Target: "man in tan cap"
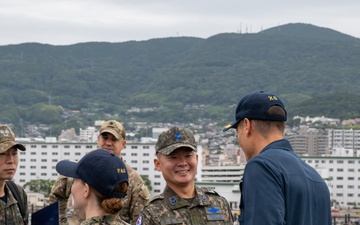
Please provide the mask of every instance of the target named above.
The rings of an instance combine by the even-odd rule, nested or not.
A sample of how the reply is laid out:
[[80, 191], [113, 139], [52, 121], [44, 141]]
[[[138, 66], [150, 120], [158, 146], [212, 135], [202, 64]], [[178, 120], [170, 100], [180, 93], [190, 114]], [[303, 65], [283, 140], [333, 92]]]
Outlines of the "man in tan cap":
[[[18, 163], [18, 149], [24, 151], [26, 150], [25, 146], [16, 142], [14, 133], [9, 126], [5, 125], [0, 125], [0, 224], [27, 224], [28, 218], [27, 196], [24, 190], [21, 186], [17, 185], [11, 181], [6, 181], [12, 179], [17, 169]], [[22, 207], [24, 216], [22, 216], [21, 209]]]
[[195, 176], [197, 172], [198, 159], [197, 148], [193, 134], [189, 130], [178, 127], [174, 127], [160, 134], [155, 148], [157, 157], [154, 161], [156, 169], [161, 172], [167, 184], [162, 194], [155, 196], [143, 210], [137, 221], [136, 225], [154, 225], [163, 224], [206, 225], [210, 224], [217, 225], [233, 225], [233, 220], [231, 210], [226, 199], [215, 192], [206, 188], [201, 188], [195, 185]]
[[[125, 163], [128, 172], [129, 184], [126, 197], [122, 199], [123, 203], [123, 207], [119, 214], [122, 219], [128, 223], [135, 224], [140, 212], [150, 199], [150, 192], [139, 174], [129, 165]], [[100, 127], [100, 133], [98, 137], [98, 147], [114, 154], [121, 158], [121, 152], [124, 148], [126, 144], [126, 134], [125, 129], [120, 122], [113, 120], [108, 120]], [[60, 175], [52, 188], [49, 200], [51, 202], [59, 201], [60, 220], [60, 224], [68, 224], [66, 213], [66, 207], [73, 181], [72, 179]], [[79, 221], [74, 224], [80, 224], [80, 221]]]

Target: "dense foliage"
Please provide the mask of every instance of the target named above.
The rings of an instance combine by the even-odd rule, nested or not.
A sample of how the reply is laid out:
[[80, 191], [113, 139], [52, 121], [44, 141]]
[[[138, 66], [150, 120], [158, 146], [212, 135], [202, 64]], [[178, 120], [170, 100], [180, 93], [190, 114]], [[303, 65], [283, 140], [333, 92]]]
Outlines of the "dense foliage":
[[49, 196], [52, 187], [55, 182], [55, 180], [48, 180], [39, 179], [35, 180], [32, 180], [24, 184], [24, 188], [28, 188], [30, 191], [39, 193], [43, 193], [46, 197]]
[[[245, 93], [258, 90], [272, 91], [280, 95], [288, 105], [290, 117], [294, 115], [305, 115], [347, 118], [360, 117], [359, 91], [360, 79], [360, 40], [335, 31], [306, 24], [288, 24], [253, 34], [226, 33], [216, 35], [206, 39], [186, 37], [155, 39], [137, 42], [133, 41], [120, 43], [83, 43], [66, 46], [56, 46], [33, 43], [27, 43], [16, 45], [0, 46], [0, 122], [17, 124], [24, 123], [41, 123], [53, 125], [55, 130], [61, 130], [69, 120], [64, 109], [79, 110], [82, 114], [75, 122], [79, 126], [92, 125], [94, 119], [108, 115], [118, 116], [123, 120], [135, 119], [141, 121], [166, 122], [195, 122], [201, 119], [210, 119], [223, 123], [233, 118], [234, 106]], [[153, 109], [130, 114], [127, 110], [133, 107]]]

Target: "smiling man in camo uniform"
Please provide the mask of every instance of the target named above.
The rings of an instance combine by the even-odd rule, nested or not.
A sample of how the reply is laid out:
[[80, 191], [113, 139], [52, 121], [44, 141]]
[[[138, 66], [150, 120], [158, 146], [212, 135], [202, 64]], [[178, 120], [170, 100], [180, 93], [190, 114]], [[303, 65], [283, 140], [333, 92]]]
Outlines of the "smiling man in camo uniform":
[[152, 225], [179, 224], [188, 225], [192, 224], [197, 225], [233, 225], [233, 219], [229, 205], [225, 198], [212, 191], [205, 188], [200, 188], [195, 185], [195, 176], [197, 172], [198, 159], [197, 148], [193, 134], [188, 129], [174, 127], [160, 134], [156, 146], [156, 155], [157, 157], [154, 161], [156, 169], [161, 172], [167, 184], [162, 194], [154, 197], [150, 202], [143, 210], [136, 224], [139, 225]]

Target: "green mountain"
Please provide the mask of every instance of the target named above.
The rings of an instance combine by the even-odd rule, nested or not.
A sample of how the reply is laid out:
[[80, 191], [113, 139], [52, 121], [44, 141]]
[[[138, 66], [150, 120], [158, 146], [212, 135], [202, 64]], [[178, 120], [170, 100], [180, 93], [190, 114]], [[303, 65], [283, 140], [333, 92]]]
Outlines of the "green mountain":
[[[0, 46], [0, 102], [2, 106], [0, 110], [0, 122], [19, 124], [20, 122], [53, 124], [62, 123], [67, 119], [62, 108], [82, 111], [94, 116], [86, 118], [90, 126], [95, 116], [102, 118], [106, 115], [115, 115], [125, 121], [130, 119], [157, 122], [196, 122], [199, 118], [212, 120], [222, 123], [233, 119], [234, 107], [243, 95], [250, 91], [264, 90], [274, 92], [281, 96], [288, 106], [289, 116], [300, 115], [338, 117], [343, 118], [360, 117], [360, 104], [353, 104], [359, 99], [360, 71], [360, 39], [329, 29], [299, 23], [279, 26], [256, 33], [226, 33], [215, 35], [206, 39], [187, 37], [153, 39], [146, 41], [132, 41], [120, 43], [91, 42], [65, 46], [57, 46], [34, 43]], [[127, 110], [134, 107], [152, 109], [147, 111], [132, 113]], [[342, 96], [337, 101], [335, 96]]]

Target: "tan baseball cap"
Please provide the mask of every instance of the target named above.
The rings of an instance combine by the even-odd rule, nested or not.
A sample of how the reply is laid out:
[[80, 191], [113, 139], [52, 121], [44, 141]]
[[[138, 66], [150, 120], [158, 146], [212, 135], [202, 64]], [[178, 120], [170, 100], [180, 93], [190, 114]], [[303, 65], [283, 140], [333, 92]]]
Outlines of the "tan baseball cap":
[[15, 147], [20, 150], [24, 151], [26, 150], [25, 146], [16, 142], [15, 141], [15, 135], [9, 126], [0, 124], [0, 153], [4, 153], [5, 152], [12, 147]]
[[109, 121], [104, 122], [100, 129], [100, 134], [107, 132], [112, 134], [114, 135], [116, 139], [119, 139], [120, 137], [124, 137], [122, 138], [126, 139], [126, 134], [125, 129], [121, 123], [117, 121], [113, 120], [109, 120]]

